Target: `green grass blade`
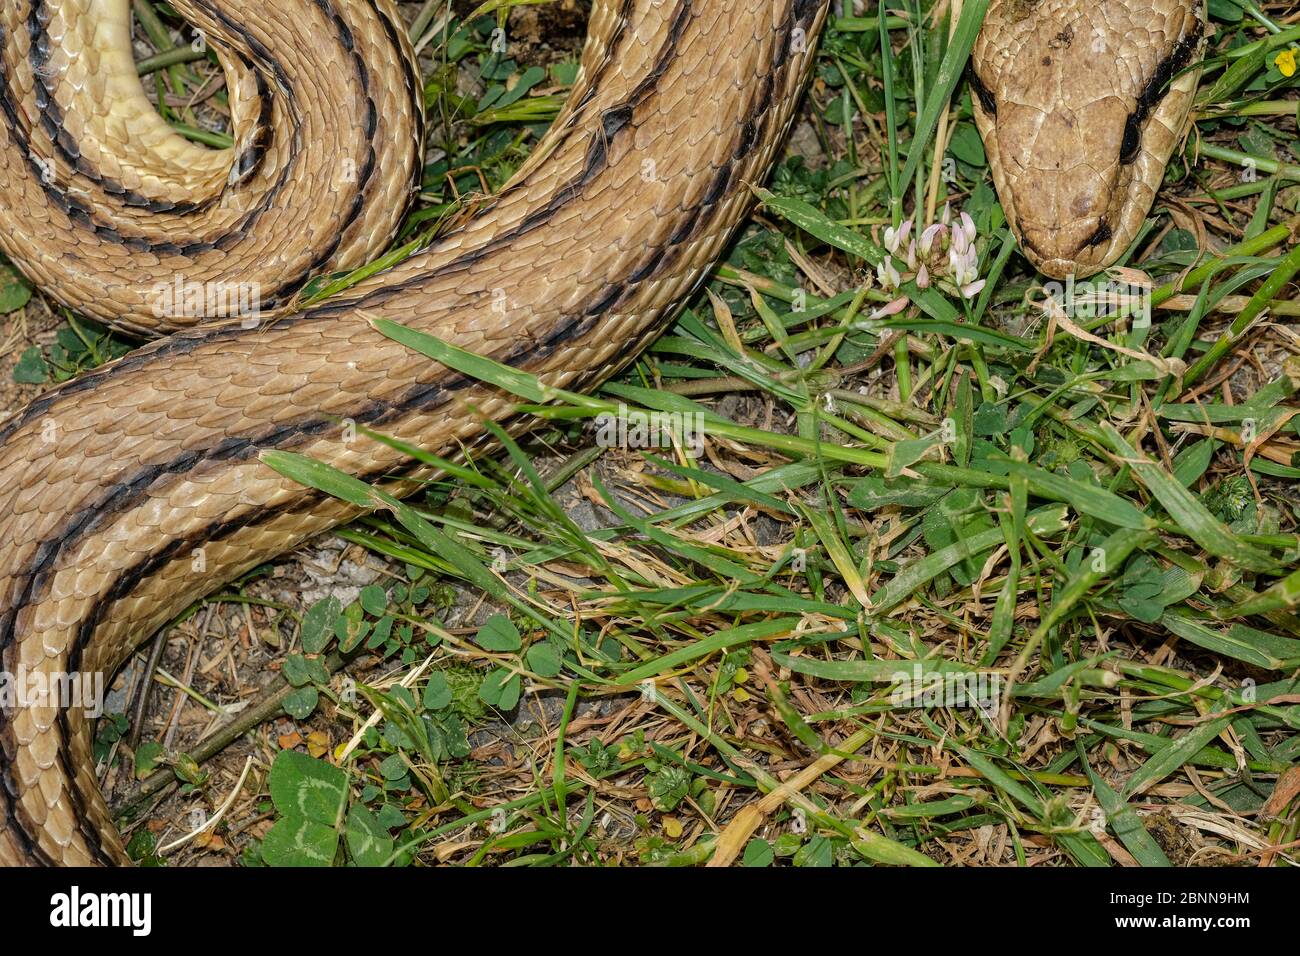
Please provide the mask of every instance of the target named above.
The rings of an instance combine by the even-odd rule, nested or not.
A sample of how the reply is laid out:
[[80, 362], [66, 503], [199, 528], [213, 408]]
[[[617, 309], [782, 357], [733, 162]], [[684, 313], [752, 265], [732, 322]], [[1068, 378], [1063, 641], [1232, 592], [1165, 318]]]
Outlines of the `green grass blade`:
[[1110, 423], [1104, 423], [1101, 430], [1119, 460], [1132, 468], [1134, 473], [1171, 516], [1181, 531], [1213, 555], [1250, 570], [1267, 573], [1276, 569], [1279, 564], [1267, 554], [1243, 542], [1167, 471], [1133, 448]]

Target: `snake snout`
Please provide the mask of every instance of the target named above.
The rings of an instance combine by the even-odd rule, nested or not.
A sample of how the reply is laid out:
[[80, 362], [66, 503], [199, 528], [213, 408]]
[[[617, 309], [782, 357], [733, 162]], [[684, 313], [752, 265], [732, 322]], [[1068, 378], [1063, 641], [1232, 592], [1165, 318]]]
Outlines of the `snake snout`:
[[1055, 277], [1091, 275], [1102, 268], [1112, 248], [1119, 220], [1114, 200], [1124, 193], [1127, 171], [1107, 153], [1100, 153], [1096, 139], [1120, 141], [1127, 112], [1113, 100], [1104, 99], [1089, 102], [1030, 105], [1009, 99], [991, 121], [992, 138], [1002, 154], [994, 169], [1000, 192], [1028, 257], [1043, 273]]
[[1109, 245], [1111, 235], [1106, 221], [1098, 216], [1062, 226], [1048, 225], [1033, 225], [1022, 221], [1021, 228], [1025, 249], [1032, 262], [1043, 274], [1053, 278], [1083, 278], [1100, 270], [1102, 266], [1102, 254]]
[[1089, 276], [1102, 268], [1115, 238], [1115, 231], [1111, 221], [1112, 200], [1117, 185], [1084, 164], [1064, 171], [1041, 171], [1020, 195], [1017, 211], [1024, 246], [1031, 260], [1043, 273], [1056, 278]]

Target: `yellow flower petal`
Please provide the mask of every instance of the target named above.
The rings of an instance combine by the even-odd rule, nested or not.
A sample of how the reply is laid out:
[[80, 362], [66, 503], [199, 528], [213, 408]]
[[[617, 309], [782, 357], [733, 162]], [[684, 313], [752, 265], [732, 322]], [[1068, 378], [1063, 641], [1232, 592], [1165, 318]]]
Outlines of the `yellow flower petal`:
[[1292, 48], [1279, 53], [1275, 59], [1275, 64], [1284, 77], [1290, 78], [1296, 75], [1298, 67], [1300, 63], [1300, 49]]

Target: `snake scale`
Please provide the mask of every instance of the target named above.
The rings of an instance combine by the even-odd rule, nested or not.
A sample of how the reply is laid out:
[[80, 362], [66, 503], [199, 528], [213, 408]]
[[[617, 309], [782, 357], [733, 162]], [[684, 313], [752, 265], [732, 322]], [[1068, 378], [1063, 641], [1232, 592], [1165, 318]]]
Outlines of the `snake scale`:
[[[422, 175], [423, 92], [405, 30], [391, 0], [171, 0], [219, 55], [229, 96], [234, 146], [218, 151], [186, 142], [160, 118], [135, 75], [130, 0], [8, 0], [0, 14], [0, 248], [58, 303], [117, 328], [159, 339], [130, 355], [51, 390], [0, 427], [0, 652], [6, 674], [114, 674], [134, 648], [198, 597], [357, 514], [352, 507], [293, 484], [259, 462], [263, 449], [291, 449], [402, 493], [428, 475], [400, 453], [347, 427], [355, 423], [434, 452], [451, 454], [483, 435], [470, 403], [489, 418], [506, 418], [512, 403], [500, 393], [415, 354], [375, 331], [372, 320], [385, 317], [531, 372], [553, 385], [589, 389], [627, 364], [699, 286], [751, 208], [750, 185], [766, 177], [795, 113], [830, 0], [595, 0], [578, 78], [565, 106], [526, 164], [475, 216], [412, 257], [315, 306], [295, 308], [295, 297], [312, 276], [366, 264], [392, 242]], [[1098, 270], [1121, 253], [1144, 218], [1186, 114], [1195, 80], [1180, 77], [1202, 35], [1200, 0], [994, 0], [972, 62], [971, 81], [998, 188], [1027, 254], [1047, 272]], [[26, 701], [0, 708], [0, 864], [122, 864], [128, 860], [96, 782], [88, 718], [81, 708]], [[1061, 37], [1100, 46], [1090, 60]], [[254, 292], [257, 322], [237, 305]], [[1108, 56], [1125, 69], [1091, 69]]]

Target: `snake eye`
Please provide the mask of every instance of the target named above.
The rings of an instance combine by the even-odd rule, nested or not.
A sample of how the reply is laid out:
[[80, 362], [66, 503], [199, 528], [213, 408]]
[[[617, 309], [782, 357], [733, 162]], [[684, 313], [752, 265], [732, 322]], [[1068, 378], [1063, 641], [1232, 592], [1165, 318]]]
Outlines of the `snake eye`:
[[1103, 220], [1096, 231], [1086, 242], [1083, 248], [1092, 248], [1111, 241], [1113, 237], [1113, 231], [1109, 224]]
[[1160, 62], [1138, 98], [1134, 112], [1129, 115], [1125, 126], [1120, 156], [1122, 165], [1130, 165], [1139, 157], [1142, 141], [1142, 126], [1158, 104], [1167, 94], [1169, 85], [1180, 72], [1185, 69], [1194, 56], [1202, 38], [1204, 27], [1198, 16], [1190, 32], [1181, 37], [1169, 54]]
[[973, 93], [986, 114], [992, 117], [996, 117], [997, 113], [996, 98], [981, 79], [972, 64], [967, 71], [968, 81]]
[[1129, 116], [1125, 126], [1121, 149], [1120, 160], [1123, 165], [1129, 165], [1136, 161], [1140, 152], [1142, 141], [1141, 120], [1136, 113]]

